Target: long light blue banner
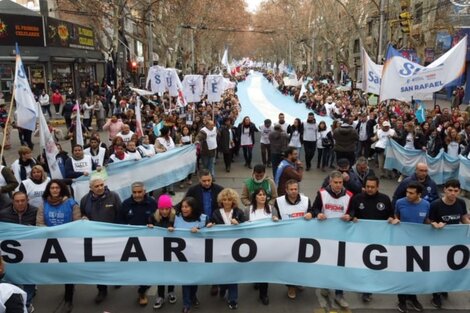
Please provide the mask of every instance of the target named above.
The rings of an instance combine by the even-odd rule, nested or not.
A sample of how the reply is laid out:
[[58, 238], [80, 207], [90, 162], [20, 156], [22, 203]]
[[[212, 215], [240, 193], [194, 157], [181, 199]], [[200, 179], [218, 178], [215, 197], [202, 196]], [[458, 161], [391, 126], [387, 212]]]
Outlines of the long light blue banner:
[[50, 228], [40, 228], [0, 223], [0, 250], [7, 264], [7, 278], [15, 283], [56, 284], [68, 283], [113, 285], [192, 284], [214, 284], [264, 282], [349, 290], [350, 291], [380, 293], [428, 293], [440, 291], [459, 291], [470, 290], [470, 274], [469, 270], [470, 244], [469, 227], [465, 225], [448, 226], [441, 230], [432, 229], [430, 225], [405, 224], [391, 225], [383, 221], [370, 221], [362, 220], [356, 223], [348, 223], [337, 219], [307, 221], [300, 219], [275, 223], [270, 221], [248, 222], [238, 226], [218, 226], [195, 233], [184, 230], [170, 232], [165, 229], [140, 227], [81, 221]]
[[[164, 187], [184, 179], [190, 174], [195, 172], [196, 164], [196, 149], [195, 145], [187, 145], [189, 146], [178, 147], [164, 153], [160, 153], [148, 158], [137, 160], [125, 161], [117, 163], [112, 163], [107, 166], [107, 171], [108, 177], [106, 180], [108, 187], [119, 194], [122, 201], [131, 196], [131, 186], [133, 182], [140, 181], [144, 183], [147, 190], [149, 191]], [[71, 185], [74, 190], [74, 197], [79, 200], [89, 192], [89, 176], [82, 176]]]

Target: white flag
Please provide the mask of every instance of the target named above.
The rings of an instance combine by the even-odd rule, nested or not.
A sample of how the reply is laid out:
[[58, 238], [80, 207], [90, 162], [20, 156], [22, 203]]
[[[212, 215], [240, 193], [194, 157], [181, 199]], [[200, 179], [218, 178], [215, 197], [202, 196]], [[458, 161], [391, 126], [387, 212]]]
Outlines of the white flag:
[[147, 76], [146, 84], [146, 88], [148, 88], [148, 85], [150, 81], [150, 89], [154, 94], [157, 93], [162, 94], [165, 90], [165, 68], [161, 66], [153, 66], [149, 68], [149, 70]]
[[368, 93], [371, 93], [376, 95], [380, 95], [380, 90], [381, 80], [383, 69], [383, 65], [379, 65], [373, 62], [369, 56], [364, 48], [362, 46], [361, 50], [362, 54], [361, 53], [362, 61], [362, 90]]
[[226, 48], [223, 55], [221, 62], [221, 64], [225, 66], [228, 73], [230, 74], [231, 72], [230, 65], [228, 59], [228, 48]]
[[299, 101], [303, 95], [304, 94], [305, 94], [307, 90], [305, 84], [307, 83], [302, 81], [301, 84], [301, 88], [298, 98]]
[[39, 125], [40, 145], [42, 149], [44, 149], [51, 176], [54, 179], [62, 179], [63, 177], [59, 167], [57, 161], [56, 157], [59, 151], [54, 140], [53, 135], [49, 130], [44, 114], [43, 114], [39, 104], [38, 103], [39, 121]]
[[205, 87], [205, 91], [208, 97], [208, 101], [211, 102], [219, 102], [224, 91], [224, 86], [225, 84], [224, 77], [220, 75], [208, 75], [206, 78]]
[[35, 98], [31, 90], [24, 68], [20, 55], [18, 47], [17, 46], [16, 53], [16, 63], [14, 85], [14, 96], [16, 104], [16, 116], [17, 120], [16, 123], [18, 127], [26, 129], [33, 131], [36, 129], [37, 109]]
[[383, 69], [382, 81], [380, 93], [381, 102], [388, 99], [395, 99], [404, 101], [408, 101], [412, 98], [417, 99], [425, 99], [431, 94], [440, 90], [446, 86], [452, 85], [456, 83], [457, 79], [461, 77], [465, 69], [467, 46], [467, 35], [460, 42], [435, 61], [426, 67], [420, 65], [405, 58], [397, 51], [393, 47], [389, 46], [386, 62]]
[[278, 73], [282, 75], [284, 73], [285, 69], [284, 60], [282, 60], [280, 64], [279, 62], [278, 69]]
[[191, 103], [192, 102], [199, 102], [201, 101], [204, 90], [203, 91], [204, 86], [203, 77], [202, 75], [185, 75], [182, 83], [183, 87], [183, 93], [187, 101]]
[[75, 133], [76, 139], [76, 144], [78, 144], [82, 146], [83, 147], [84, 146], [84, 142], [82, 128], [81, 118], [80, 111], [80, 107], [78, 103], [79, 102], [77, 102], [74, 108], [76, 108], [76, 123], [75, 127], [76, 127]]
[[178, 90], [179, 89], [178, 82], [181, 83], [175, 68], [166, 68], [164, 78], [165, 82], [165, 86], [168, 91], [170, 96], [172, 97], [176, 97], [179, 95]]

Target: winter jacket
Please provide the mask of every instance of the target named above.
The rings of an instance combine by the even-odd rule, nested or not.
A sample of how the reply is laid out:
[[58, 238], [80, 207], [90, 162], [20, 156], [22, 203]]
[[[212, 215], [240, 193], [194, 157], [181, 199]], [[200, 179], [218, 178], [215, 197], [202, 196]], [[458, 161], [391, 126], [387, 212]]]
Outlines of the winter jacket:
[[5, 222], [18, 224], [25, 225], [30, 225], [35, 226], [36, 224], [37, 207], [29, 205], [24, 213], [20, 216], [14, 209], [12, 204], [11, 204], [0, 211], [0, 221]]
[[119, 214], [118, 220], [121, 224], [138, 225], [146, 225], [152, 223], [152, 217], [155, 212], [156, 208], [156, 202], [154, 198], [147, 195], [146, 194], [142, 202], [136, 202], [132, 196], [129, 198], [123, 201]]
[[119, 214], [121, 207], [121, 201], [119, 195], [116, 193], [111, 191], [106, 187], [104, 194], [98, 197], [95, 196], [92, 191], [91, 191], [80, 200], [80, 205], [82, 216], [86, 216], [89, 220], [102, 222], [115, 223], [117, 222]]
[[[236, 207], [237, 208], [233, 208], [232, 215], [232, 219], [234, 219], [238, 221], [238, 223], [242, 223], [246, 221], [246, 218], [243, 211], [240, 208]], [[210, 222], [214, 223], [215, 224], [225, 224], [223, 218], [219, 209], [215, 209], [217, 210], [214, 210], [211, 218], [210, 217]]]
[[342, 126], [335, 129], [333, 133], [333, 137], [335, 141], [334, 151], [339, 152], [350, 152], [354, 153], [356, 148], [356, 144], [359, 139], [359, 135], [353, 127], [348, 125], [349, 126]]

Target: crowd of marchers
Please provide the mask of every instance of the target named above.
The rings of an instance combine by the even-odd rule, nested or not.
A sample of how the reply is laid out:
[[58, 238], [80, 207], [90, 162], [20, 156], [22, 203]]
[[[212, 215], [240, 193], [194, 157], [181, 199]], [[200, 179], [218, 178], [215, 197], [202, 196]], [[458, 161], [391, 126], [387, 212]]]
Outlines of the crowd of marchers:
[[[110, 109], [101, 122], [94, 110], [86, 114], [87, 97], [70, 97], [73, 107], [64, 137], [59, 139], [60, 130], [50, 127], [57, 137], [60, 154], [56, 157], [64, 179], [51, 179], [45, 156], [33, 157], [31, 147], [21, 146], [18, 150], [18, 158], [9, 166], [3, 165], [1, 171], [1, 197], [0, 221], [27, 225], [51, 227], [82, 219], [104, 222], [167, 228], [170, 232], [176, 229], [189, 229], [193, 232], [221, 224], [237, 226], [242, 223], [269, 218], [274, 222], [298, 218], [323, 220], [337, 217], [347, 223], [365, 219], [381, 220], [396, 225], [402, 222], [428, 224], [437, 229], [449, 224], [470, 223], [465, 202], [459, 198], [460, 184], [458, 180], [450, 180], [444, 184], [443, 194], [439, 194], [437, 185], [429, 175], [427, 164], [419, 163], [413, 176], [405, 177], [397, 172], [384, 169], [385, 150], [393, 139], [408, 149], [423, 149], [430, 154], [441, 146], [450, 154], [468, 153], [470, 129], [467, 113], [458, 109], [431, 112], [424, 124], [418, 124], [410, 104], [393, 101], [387, 105], [370, 106], [362, 93], [337, 91], [330, 82], [326, 84], [314, 79], [307, 93], [297, 100], [304, 103], [312, 112], [293, 121], [286, 121], [283, 113], [279, 114], [277, 121], [265, 120], [262, 125], [255, 125], [247, 115], [240, 124], [234, 125], [241, 107], [234, 90], [227, 91], [220, 103], [210, 104], [203, 101], [180, 109], [177, 100], [166, 95], [146, 98], [131, 93], [127, 96], [112, 94], [109, 98]], [[132, 196], [122, 200], [102, 179], [90, 177], [90, 192], [81, 199], [74, 199], [69, 185], [75, 179], [116, 162], [146, 158], [188, 144], [195, 144], [197, 148], [197, 168], [198, 182], [193, 184], [192, 175], [159, 191], [147, 190], [145, 184], [137, 180], [131, 185]], [[215, 183], [216, 169], [230, 172], [232, 163], [240, 158], [253, 174], [244, 181], [241, 194]], [[5, 300], [4, 306], [23, 305], [32, 313], [36, 285], [23, 285], [22, 289], [6, 284], [0, 284], [12, 295]], [[299, 184], [306, 173], [312, 170], [327, 172], [315, 198], [311, 200], [300, 192]], [[226, 299], [229, 309], [238, 309], [238, 284], [212, 286], [211, 294]], [[153, 306], [159, 310], [166, 302], [173, 304], [177, 302], [175, 286], [158, 286]], [[196, 286], [182, 286], [183, 313], [199, 305]], [[416, 295], [398, 295], [398, 311], [405, 312], [410, 308], [423, 311]], [[380, 192], [380, 179], [399, 178], [399, 184], [392, 197]], [[75, 109], [83, 111], [82, 128], [86, 146], [77, 145]], [[63, 312], [73, 311], [74, 285], [68, 284], [65, 288]], [[262, 305], [269, 305], [268, 283], [255, 284]], [[140, 306], [148, 305], [147, 289], [151, 286], [139, 286], [136, 298]], [[334, 290], [334, 301], [342, 308], [349, 307], [341, 290]], [[109, 286], [99, 285], [95, 303], [105, 302]], [[174, 188], [187, 189], [185, 198], [179, 203], [173, 203]], [[293, 301], [303, 286], [288, 285], [287, 297]], [[440, 308], [447, 293], [434, 293], [431, 304]], [[332, 116], [333, 124], [316, 123], [315, 114]], [[281, 92], [295, 96], [299, 91], [296, 87], [285, 87], [279, 79]], [[253, 162], [253, 147], [260, 143], [261, 163]], [[70, 156], [60, 146], [62, 140], [71, 140], [72, 152]], [[142, 133], [135, 117], [136, 104], [142, 113]], [[363, 302], [372, 302], [372, 294], [361, 293]], [[101, 95], [96, 95], [97, 101], [109, 101]], [[106, 138], [101, 138], [98, 130], [106, 131]], [[322, 290], [322, 295], [329, 296], [329, 290]]]

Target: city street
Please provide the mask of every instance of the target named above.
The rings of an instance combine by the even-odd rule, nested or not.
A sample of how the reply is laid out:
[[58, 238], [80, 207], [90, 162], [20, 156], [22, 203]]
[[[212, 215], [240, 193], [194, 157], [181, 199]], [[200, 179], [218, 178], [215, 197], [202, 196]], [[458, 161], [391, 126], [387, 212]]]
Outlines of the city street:
[[[258, 292], [250, 285], [239, 285], [239, 312], [259, 312], [282, 313], [286, 312], [311, 313], [326, 313], [325, 308], [331, 308], [331, 312], [349, 312], [347, 311], [340, 311], [334, 301], [322, 297], [318, 289], [308, 288], [298, 295], [296, 300], [287, 299], [287, 288], [282, 285], [271, 285], [269, 289], [270, 306], [264, 306], [258, 299]], [[102, 303], [97, 305], [93, 302], [97, 292], [96, 286], [88, 286], [80, 285], [76, 287], [73, 313], [104, 313], [151, 312], [156, 290], [155, 286], [149, 290], [149, 306], [142, 308], [137, 304], [137, 286], [124, 286], [119, 289], [109, 288], [108, 298]], [[360, 294], [346, 291], [345, 296], [350, 305], [351, 312], [358, 313], [371, 313], [376, 312], [383, 313], [396, 312], [397, 297], [393, 295], [374, 295], [372, 302], [364, 304], [361, 300]], [[230, 173], [224, 172], [221, 158], [217, 161], [216, 170], [217, 184], [233, 188], [240, 193], [244, 180], [250, 176], [251, 171], [243, 166], [242, 156], [239, 156], [233, 165]], [[52, 313], [60, 307], [64, 286], [39, 286], [37, 295], [34, 301], [34, 305], [37, 313]], [[202, 286], [197, 294], [202, 305], [194, 312], [220, 312], [229, 311], [226, 303], [217, 297], [210, 297], [208, 286]], [[326, 174], [316, 169], [304, 173], [304, 178], [300, 185], [301, 191], [313, 200], [318, 189]], [[440, 312], [458, 312], [467, 311], [470, 306], [470, 292], [451, 294]], [[181, 288], [177, 288], [178, 303], [174, 304], [165, 303], [161, 311], [172, 313], [181, 311]], [[391, 196], [397, 185], [397, 181], [383, 180], [380, 187], [381, 191]], [[423, 295], [419, 297], [426, 311], [435, 310], [430, 303], [431, 295]], [[7, 163], [11, 163], [16, 157], [16, 153], [13, 149], [5, 152]], [[260, 154], [259, 145], [255, 145], [254, 154], [254, 164], [260, 161]], [[185, 190], [177, 189], [175, 202], [183, 197]], [[12, 133], [13, 142], [18, 147], [16, 131]], [[71, 146], [66, 142], [62, 141], [62, 146], [69, 151]], [[37, 144], [36, 145], [34, 156], [39, 152]], [[37, 143], [37, 138], [33, 141]]]

